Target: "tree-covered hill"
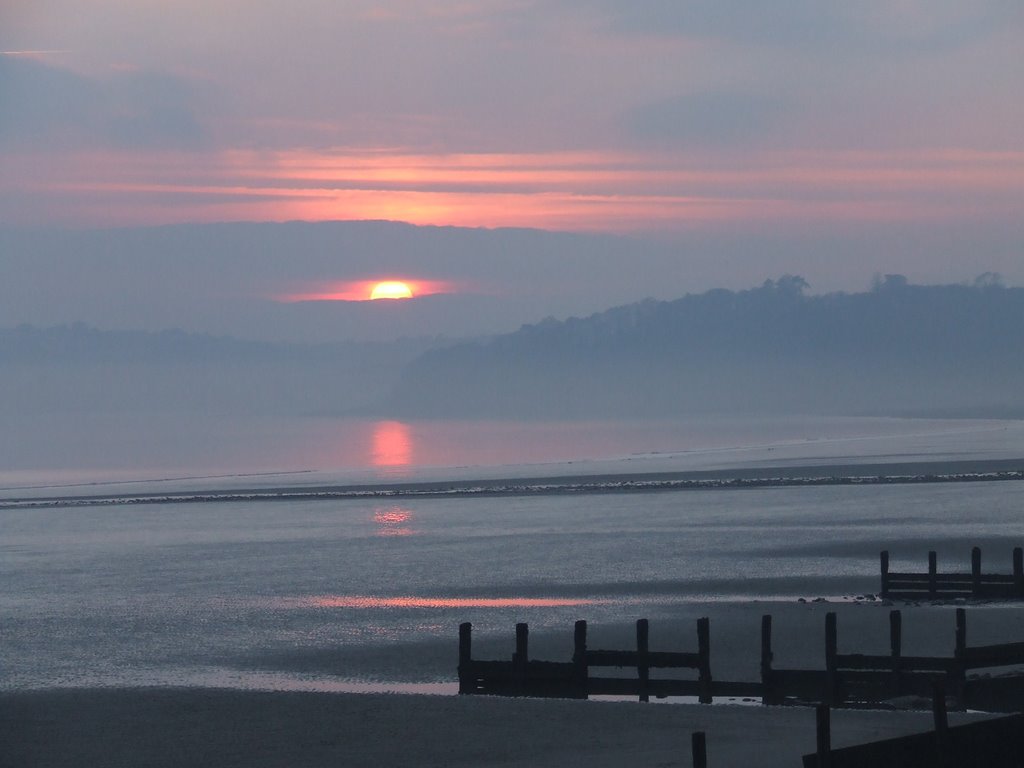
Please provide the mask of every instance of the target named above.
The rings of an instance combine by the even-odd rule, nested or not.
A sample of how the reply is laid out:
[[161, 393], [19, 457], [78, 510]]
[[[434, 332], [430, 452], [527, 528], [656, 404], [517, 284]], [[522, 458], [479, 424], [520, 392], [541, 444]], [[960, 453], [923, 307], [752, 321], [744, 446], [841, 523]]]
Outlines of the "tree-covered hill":
[[996, 276], [982, 276], [972, 285], [911, 285], [902, 276], [888, 275], [867, 292], [809, 295], [803, 278], [788, 275], [746, 291], [713, 290], [672, 301], [647, 301], [611, 309], [585, 318], [549, 319], [486, 342], [464, 344], [429, 351], [407, 367], [390, 403], [392, 411], [415, 416], [566, 418], [607, 416], [640, 417], [701, 412], [954, 413], [1006, 413], [1023, 410], [1019, 393], [1024, 391], [1024, 289], [1003, 287]]

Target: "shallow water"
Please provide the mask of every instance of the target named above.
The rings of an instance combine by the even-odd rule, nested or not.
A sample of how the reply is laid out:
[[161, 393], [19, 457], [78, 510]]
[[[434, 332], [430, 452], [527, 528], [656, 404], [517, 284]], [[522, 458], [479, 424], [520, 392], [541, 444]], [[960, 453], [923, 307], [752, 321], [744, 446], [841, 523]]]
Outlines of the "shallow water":
[[516, 621], [528, 621], [532, 629], [565, 631], [579, 617], [596, 625], [677, 615], [685, 606], [753, 599], [794, 601], [799, 597], [854, 595], [877, 588], [878, 550], [891, 549], [894, 569], [922, 568], [927, 549], [938, 549], [940, 562], [965, 568], [971, 544], [983, 545], [987, 568], [1009, 570], [1012, 546], [1020, 544], [1020, 481], [935, 485], [867, 486], [404, 500], [399, 504], [360, 499], [0, 510], [0, 647], [4, 648], [0, 684], [4, 688], [78, 685], [203, 684], [242, 687], [323, 687], [388, 680], [391, 685], [451, 681], [458, 623], [471, 620], [480, 639], [506, 637]]
[[161, 492], [264, 487], [557, 476], [705, 470], [726, 467], [785, 467], [797, 464], [838, 464], [1016, 458], [1024, 456], [1024, 421], [910, 419], [818, 416], [732, 417], [713, 416], [654, 422], [401, 422], [322, 418], [243, 421], [196, 420], [176, 415], [99, 414], [94, 417], [35, 419], [18, 430], [5, 423], [5, 440], [0, 442], [0, 497], [126, 492]]

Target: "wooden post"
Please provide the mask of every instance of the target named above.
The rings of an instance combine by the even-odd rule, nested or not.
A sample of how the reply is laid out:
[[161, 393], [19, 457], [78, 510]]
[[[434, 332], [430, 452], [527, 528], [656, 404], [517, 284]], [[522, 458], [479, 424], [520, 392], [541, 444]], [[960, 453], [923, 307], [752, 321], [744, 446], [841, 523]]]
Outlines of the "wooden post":
[[710, 663], [710, 618], [704, 617], [697, 620], [699, 667], [699, 702], [711, 704], [713, 699], [711, 689], [712, 681]]
[[1024, 549], [1017, 547], [1013, 551], [1013, 573], [1015, 589], [1015, 593], [1018, 598], [1024, 597]]
[[956, 608], [956, 615], [955, 657], [959, 660], [963, 660], [965, 656], [966, 646], [966, 611], [962, 608]]
[[837, 666], [837, 630], [836, 615], [833, 611], [826, 614], [825, 633], [826, 688], [825, 697], [825, 703], [831, 705], [839, 702], [838, 691]]
[[694, 732], [692, 735], [692, 762], [693, 768], [707, 768], [706, 738], [704, 732]]
[[962, 608], [956, 608], [955, 658], [957, 662], [954, 683], [954, 693], [959, 709], [965, 709], [966, 663], [967, 632], [966, 617], [966, 611]]
[[941, 682], [935, 682], [933, 689], [932, 705], [935, 734], [935, 765], [939, 768], [946, 768], [951, 765], [952, 758], [949, 747], [949, 732], [945, 688]]
[[933, 710], [934, 726], [937, 733], [945, 734], [948, 730], [948, 720], [944, 685], [940, 682], [936, 682], [933, 687], [933, 699], [932, 706]]
[[826, 704], [821, 704], [816, 707], [816, 755], [818, 768], [830, 768], [831, 762], [830, 714], [830, 707]]
[[934, 598], [937, 593], [937, 553], [934, 551], [929, 551], [928, 556], [928, 583], [929, 595]]
[[525, 695], [527, 683], [528, 651], [528, 640], [529, 632], [527, 623], [516, 623], [516, 648], [513, 658], [513, 687], [516, 695]]
[[763, 615], [761, 626], [761, 662], [762, 704], [775, 703], [772, 668], [773, 655], [771, 643], [772, 621], [771, 615]]
[[979, 547], [974, 547], [972, 550], [972, 595], [979, 598], [981, 591], [981, 551]]
[[889, 553], [886, 549], [880, 552], [880, 566], [881, 580], [880, 593], [882, 597], [886, 597], [889, 592], [888, 576], [889, 572]]
[[901, 612], [898, 610], [892, 610], [889, 615], [890, 619], [890, 644], [894, 690], [897, 696], [902, 693], [901, 666]]
[[461, 623], [459, 629], [459, 664], [458, 668], [459, 684], [459, 694], [469, 694], [474, 691], [475, 685], [470, 670], [472, 659], [472, 623]]
[[638, 619], [636, 623], [637, 657], [637, 670], [639, 681], [639, 701], [644, 702], [649, 702], [648, 683], [649, 679], [648, 652], [648, 632], [649, 628], [647, 619]]
[[573, 671], [574, 682], [577, 698], [588, 698], [588, 666], [586, 657], [587, 645], [587, 621], [578, 619], [575, 624], [574, 638]]

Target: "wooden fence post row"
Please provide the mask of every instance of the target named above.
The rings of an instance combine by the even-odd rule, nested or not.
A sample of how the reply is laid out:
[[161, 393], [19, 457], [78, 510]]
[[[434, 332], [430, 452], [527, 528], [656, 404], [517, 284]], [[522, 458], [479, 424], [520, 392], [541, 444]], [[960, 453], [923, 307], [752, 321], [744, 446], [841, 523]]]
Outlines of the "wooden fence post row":
[[[531, 660], [528, 651], [529, 629], [525, 623], [516, 624], [516, 645], [511, 661], [480, 661], [472, 659], [472, 627], [468, 622], [459, 626], [459, 693], [584, 698], [594, 695], [630, 695], [649, 702], [651, 696], [696, 696], [701, 703], [711, 703], [715, 696], [760, 698], [764, 704], [821, 702], [835, 707], [854, 702], [882, 702], [902, 695], [931, 696], [934, 685], [942, 684], [961, 708], [1024, 707], [1024, 673], [967, 679], [967, 670], [1024, 665], [1024, 642], [972, 647], [967, 644], [966, 609], [957, 608], [953, 654], [947, 657], [906, 656], [902, 644], [902, 623], [900, 610], [889, 611], [889, 654], [877, 655], [839, 652], [837, 615], [833, 612], [826, 613], [824, 669], [775, 669], [772, 642], [772, 616], [764, 615], [761, 622], [760, 681], [720, 681], [712, 677], [710, 621], [704, 617], [697, 621], [697, 653], [650, 651], [648, 620], [641, 619], [636, 622], [636, 650], [627, 651], [589, 649], [586, 621], [576, 621], [572, 661], [566, 663]], [[689, 669], [697, 672], [697, 679], [652, 678], [651, 669]], [[607, 667], [636, 668], [636, 677], [600, 677], [593, 670]]]
[[1024, 599], [1024, 549], [1018, 547], [1013, 550], [1012, 574], [983, 573], [982, 568], [982, 554], [979, 546], [971, 549], [971, 569], [969, 573], [954, 572], [942, 574], [938, 572], [936, 551], [928, 552], [928, 573], [906, 572], [894, 572], [890, 570], [889, 551], [880, 552], [880, 592], [883, 597], [911, 599], [940, 598], [985, 598]]

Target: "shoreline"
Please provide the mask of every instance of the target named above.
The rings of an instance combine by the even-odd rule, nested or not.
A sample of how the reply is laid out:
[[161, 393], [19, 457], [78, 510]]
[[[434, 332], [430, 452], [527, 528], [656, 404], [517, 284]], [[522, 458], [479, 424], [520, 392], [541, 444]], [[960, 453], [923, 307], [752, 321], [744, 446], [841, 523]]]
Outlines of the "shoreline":
[[763, 466], [728, 469], [596, 474], [570, 474], [516, 478], [497, 478], [467, 480], [311, 485], [193, 491], [14, 497], [0, 500], [0, 509], [18, 509], [178, 503], [250, 502], [263, 501], [332, 499], [500, 497], [535, 495], [753, 489], [757, 488], [852, 485], [927, 484], [1024, 480], [1024, 458], [1014, 459], [921, 461], [884, 463], [804, 464], [793, 466]]

